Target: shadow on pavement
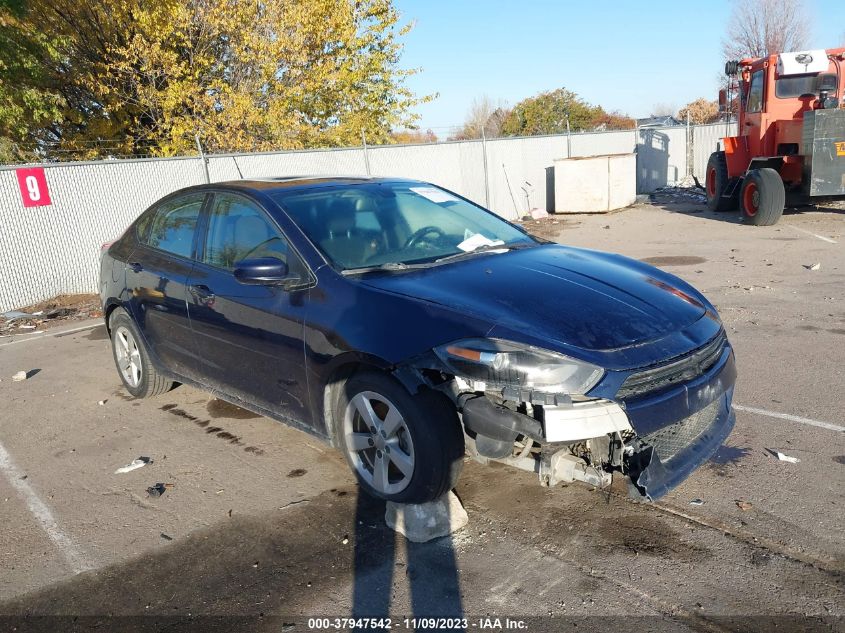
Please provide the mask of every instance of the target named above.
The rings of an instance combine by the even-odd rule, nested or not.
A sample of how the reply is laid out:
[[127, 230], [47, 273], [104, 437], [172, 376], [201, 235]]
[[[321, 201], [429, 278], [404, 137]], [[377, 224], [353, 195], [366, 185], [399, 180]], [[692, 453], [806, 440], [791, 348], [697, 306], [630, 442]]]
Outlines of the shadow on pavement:
[[[384, 504], [361, 495], [352, 487], [327, 491], [313, 499], [294, 502], [264, 516], [224, 516], [216, 525], [162, 542], [162, 546], [129, 561], [79, 575], [42, 590], [0, 603], [0, 630], [31, 631], [263, 631], [308, 630], [308, 618], [376, 617], [386, 615], [453, 615], [462, 613], [454, 552], [448, 538], [421, 545], [409, 543], [404, 552], [395, 544], [403, 539], [384, 523]], [[409, 578], [411, 610], [406, 609], [405, 583], [393, 581], [402, 574]], [[158, 534], [154, 516], [145, 515], [151, 530]]]
[[[458, 571], [452, 539], [448, 536], [423, 544], [412, 542], [388, 529], [388, 533], [384, 533], [385, 504], [371, 499], [360, 493], [357, 498], [356, 529], [359, 535], [355, 544], [355, 566], [352, 614], [354, 618], [383, 618], [399, 613], [395, 606], [391, 612], [395, 575], [405, 573], [410, 589], [411, 613], [405, 616], [420, 618], [436, 617], [463, 618]], [[368, 531], [383, 532], [377, 544], [359, 536]], [[397, 546], [403, 540], [406, 544], [405, 562], [399, 561]]]

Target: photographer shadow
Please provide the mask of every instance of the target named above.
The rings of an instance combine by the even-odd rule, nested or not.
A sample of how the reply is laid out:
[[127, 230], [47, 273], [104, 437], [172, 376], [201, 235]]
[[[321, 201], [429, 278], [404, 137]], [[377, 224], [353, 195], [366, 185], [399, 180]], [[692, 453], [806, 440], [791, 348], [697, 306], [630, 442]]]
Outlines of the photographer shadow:
[[[385, 520], [386, 502], [373, 499], [359, 490], [357, 498], [355, 523], [354, 576], [352, 618], [381, 619], [391, 617], [398, 619], [443, 618], [460, 619], [464, 617], [460, 588], [460, 581], [452, 536], [448, 535], [425, 543], [412, 542], [386, 525]], [[391, 614], [391, 604], [399, 603], [403, 597], [403, 575], [407, 580], [407, 588], [411, 610], [410, 614], [398, 612], [395, 606]], [[411, 623], [403, 628], [424, 628], [428, 630], [442, 630], [432, 626], [416, 627]], [[462, 628], [448, 627], [451, 632]], [[404, 553], [400, 544], [405, 542]], [[399, 511], [408, 511], [406, 506]]]

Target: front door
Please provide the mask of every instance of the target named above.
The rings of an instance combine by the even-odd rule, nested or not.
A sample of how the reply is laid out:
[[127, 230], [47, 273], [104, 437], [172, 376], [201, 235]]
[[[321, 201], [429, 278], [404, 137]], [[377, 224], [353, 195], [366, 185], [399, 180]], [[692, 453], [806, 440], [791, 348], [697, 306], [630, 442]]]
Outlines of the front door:
[[142, 229], [138, 237], [140, 244], [130, 256], [126, 270], [127, 287], [131, 293], [129, 306], [151, 351], [166, 368], [188, 378], [194, 378], [197, 370], [193, 337], [188, 318], [187, 299], [187, 282], [192, 270], [196, 228], [206, 194], [197, 192], [168, 199], [151, 211], [149, 219], [141, 223]]
[[296, 422], [310, 424], [306, 407], [306, 377], [304, 365], [303, 317], [308, 296], [308, 290], [287, 290], [279, 286], [244, 285], [235, 280], [233, 273], [236, 262], [247, 258], [274, 257], [285, 261], [291, 271], [304, 267], [276, 225], [256, 202], [237, 194], [216, 192], [209, 208], [205, 238], [189, 282], [188, 295], [189, 312], [203, 380], [211, 386], [244, 401], [252, 402]]
[[747, 98], [744, 119], [744, 129], [740, 131], [741, 135], [746, 136], [747, 146], [751, 157], [765, 155], [762, 145], [763, 133], [762, 128], [762, 116], [765, 100], [765, 69], [761, 69], [752, 73]]

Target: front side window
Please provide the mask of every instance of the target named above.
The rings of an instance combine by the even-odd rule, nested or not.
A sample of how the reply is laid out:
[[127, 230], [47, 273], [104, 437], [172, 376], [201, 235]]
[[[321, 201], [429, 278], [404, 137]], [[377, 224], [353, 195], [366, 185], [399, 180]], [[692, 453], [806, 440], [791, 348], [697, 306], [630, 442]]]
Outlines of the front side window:
[[140, 228], [139, 240], [151, 247], [186, 258], [191, 257], [192, 253], [194, 235], [199, 215], [205, 198], [205, 194], [192, 194], [170, 200], [159, 206], [147, 221], [149, 226], [145, 222]]
[[763, 98], [764, 76], [764, 70], [760, 70], [753, 73], [751, 79], [746, 110], [747, 112], [752, 113], [760, 112], [762, 110]]
[[246, 259], [272, 257], [288, 263], [288, 243], [278, 232], [263, 212], [255, 203], [241, 196], [221, 193], [215, 195], [209, 216], [208, 229], [202, 260], [207, 264], [227, 270], [233, 270], [236, 262]]
[[274, 198], [315, 245], [336, 267], [346, 270], [394, 264], [427, 263], [482, 247], [528, 245], [536, 244], [535, 240], [490, 212], [433, 185], [418, 183], [377, 182], [364, 184], [330, 186], [315, 190], [282, 192], [275, 194]]

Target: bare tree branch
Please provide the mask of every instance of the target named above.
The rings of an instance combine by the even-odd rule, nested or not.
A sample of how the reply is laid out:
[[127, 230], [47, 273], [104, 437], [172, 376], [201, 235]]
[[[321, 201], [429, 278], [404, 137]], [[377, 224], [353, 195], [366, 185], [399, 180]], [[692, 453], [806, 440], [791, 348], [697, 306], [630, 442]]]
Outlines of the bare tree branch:
[[777, 53], [804, 49], [808, 45], [810, 33], [810, 22], [804, 0], [736, 0], [731, 18], [723, 44], [723, 52], [726, 59], [738, 60], [749, 57], [763, 57]]
[[503, 101], [495, 102], [487, 95], [483, 95], [473, 100], [462, 127], [455, 136], [456, 139], [473, 139], [482, 137], [482, 128], [487, 138], [493, 138], [501, 135], [501, 126], [509, 110]]

